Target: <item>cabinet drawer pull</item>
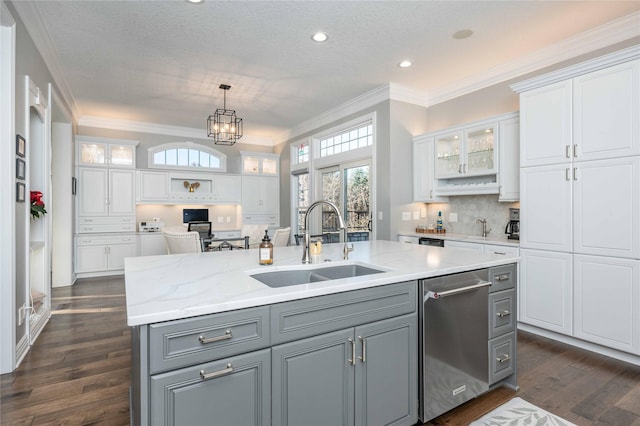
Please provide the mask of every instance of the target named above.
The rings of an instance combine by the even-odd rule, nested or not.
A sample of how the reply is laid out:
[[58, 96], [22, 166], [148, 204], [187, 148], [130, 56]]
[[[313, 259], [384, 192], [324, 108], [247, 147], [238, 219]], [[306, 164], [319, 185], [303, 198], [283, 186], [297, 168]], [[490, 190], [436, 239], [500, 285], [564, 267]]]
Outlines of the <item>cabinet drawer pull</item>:
[[496, 360], [496, 361], [500, 363], [504, 363], [511, 360], [511, 356], [507, 354], [503, 354], [503, 357], [501, 358], [497, 357]]
[[200, 335], [198, 339], [201, 344], [207, 344], [222, 341], [231, 339], [233, 337], [232, 334], [231, 330], [226, 330], [225, 335], [214, 337], [208, 338], [204, 337], [206, 336]]
[[497, 312], [496, 314], [499, 318], [503, 318], [511, 315], [511, 312], [507, 310], [506, 310], [502, 312]]
[[219, 371], [209, 373], [205, 373], [205, 371], [204, 370], [200, 370], [200, 376], [202, 380], [206, 380], [211, 379], [232, 373], [234, 370], [231, 363], [228, 363], [226, 368]]
[[84, 222], [93, 222], [93, 219], [83, 219]]
[[577, 150], [578, 145], [576, 144], [574, 144], [573, 147], [573, 157], [578, 157]]
[[571, 154], [570, 149], [571, 149], [570, 145], [565, 145], [565, 154], [566, 158], [571, 158]]
[[459, 165], [458, 173], [461, 174], [462, 174], [462, 164]]
[[571, 179], [571, 170], [570, 168], [566, 168], [565, 171], [565, 179], [566, 181], [570, 181]]
[[351, 365], [355, 365], [356, 363], [356, 343], [353, 339], [349, 338], [348, 341], [350, 342], [351, 346], [351, 359], [348, 359], [348, 361]]
[[[497, 282], [507, 281], [510, 279], [510, 275], [508, 274], [502, 274], [500, 275], [496, 275], [493, 279]], [[497, 253], [495, 254], [499, 254], [501, 253]]]
[[505, 255], [508, 253], [504, 252], [495, 251], [492, 253], [499, 255]]
[[366, 361], [366, 339], [360, 336], [358, 336], [358, 338], [361, 342], [362, 348], [362, 356], [359, 356], [358, 359], [360, 359], [362, 363], [365, 363]]

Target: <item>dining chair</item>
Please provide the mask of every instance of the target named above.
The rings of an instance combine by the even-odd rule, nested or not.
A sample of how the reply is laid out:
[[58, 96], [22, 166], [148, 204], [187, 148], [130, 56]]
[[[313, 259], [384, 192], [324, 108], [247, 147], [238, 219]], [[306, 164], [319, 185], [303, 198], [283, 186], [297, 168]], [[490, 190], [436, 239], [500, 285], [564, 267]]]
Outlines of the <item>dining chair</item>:
[[188, 223], [188, 231], [194, 231], [199, 233], [200, 240], [202, 251], [206, 251], [206, 248], [212, 238], [212, 232], [211, 234], [212, 227], [212, 223], [205, 221], [194, 221]]
[[198, 253], [202, 252], [202, 245], [199, 232], [193, 231], [174, 231], [164, 230], [163, 235], [167, 249], [168, 254], [189, 253]]
[[285, 246], [289, 245], [289, 241], [291, 232], [290, 226], [285, 228], [280, 228], [275, 230], [271, 239], [274, 247]]

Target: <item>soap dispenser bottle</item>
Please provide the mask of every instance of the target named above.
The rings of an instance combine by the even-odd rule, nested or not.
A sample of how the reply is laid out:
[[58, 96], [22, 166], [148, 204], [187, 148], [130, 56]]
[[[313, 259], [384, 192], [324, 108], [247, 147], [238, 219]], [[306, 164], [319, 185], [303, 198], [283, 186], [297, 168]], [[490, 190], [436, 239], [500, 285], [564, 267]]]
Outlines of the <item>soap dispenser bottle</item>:
[[442, 212], [440, 211], [438, 211], [438, 213], [436, 225], [436, 231], [438, 232], [442, 232], [443, 228]]
[[269, 265], [273, 264], [273, 245], [270, 241], [268, 234], [268, 230], [265, 230], [265, 234], [259, 247], [259, 265]]

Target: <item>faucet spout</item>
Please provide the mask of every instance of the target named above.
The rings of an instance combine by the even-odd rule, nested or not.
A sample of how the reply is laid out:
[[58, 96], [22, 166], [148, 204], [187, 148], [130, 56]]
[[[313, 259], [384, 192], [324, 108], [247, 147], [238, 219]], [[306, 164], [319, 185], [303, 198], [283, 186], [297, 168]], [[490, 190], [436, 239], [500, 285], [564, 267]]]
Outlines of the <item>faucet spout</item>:
[[492, 228], [491, 228], [487, 230], [487, 220], [485, 219], [477, 219], [475, 223], [482, 224], [482, 237], [487, 237]]
[[333, 203], [329, 201], [325, 200], [318, 200], [310, 205], [305, 214], [304, 221], [304, 229], [303, 250], [302, 263], [311, 263], [310, 248], [310, 234], [309, 230], [308, 221], [309, 215], [312, 210], [319, 205], [324, 204], [332, 208], [338, 218], [338, 223], [339, 229], [345, 229], [345, 248], [347, 243], [346, 240], [346, 225], [343, 219], [337, 206]]

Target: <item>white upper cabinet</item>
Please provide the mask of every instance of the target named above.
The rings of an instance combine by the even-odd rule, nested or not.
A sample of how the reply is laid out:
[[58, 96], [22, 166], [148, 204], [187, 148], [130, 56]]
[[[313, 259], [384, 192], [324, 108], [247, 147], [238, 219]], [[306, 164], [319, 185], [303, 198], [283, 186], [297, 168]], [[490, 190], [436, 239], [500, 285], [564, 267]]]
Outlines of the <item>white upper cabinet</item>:
[[569, 161], [572, 137], [571, 116], [571, 81], [565, 81], [525, 92], [520, 95], [520, 137], [521, 151], [520, 166], [524, 167], [540, 165], [556, 164]]
[[447, 201], [447, 197], [437, 197], [434, 192], [434, 169], [435, 165], [434, 154], [434, 138], [426, 136], [417, 136], [413, 142], [413, 202], [436, 202]]
[[601, 69], [559, 82], [523, 92], [520, 96], [521, 117], [521, 166], [524, 167], [619, 157], [640, 154], [640, 60], [634, 60], [607, 68]]
[[255, 175], [279, 176], [279, 155], [277, 154], [242, 151], [241, 150], [242, 164], [242, 174]]
[[[518, 156], [519, 135], [518, 128], [518, 113], [509, 113], [415, 137], [413, 141], [418, 141], [425, 146], [414, 145], [414, 201], [441, 201], [443, 196], [456, 195], [500, 194], [499, 201], [518, 201], [518, 180], [516, 171], [519, 163]], [[427, 150], [433, 150], [433, 160], [416, 163], [416, 156]], [[505, 145], [505, 152], [501, 151]]]
[[640, 59], [577, 77], [573, 80], [574, 118], [573, 124], [574, 134], [572, 153], [574, 161], [582, 161], [636, 155], [640, 155]]
[[141, 204], [239, 204], [241, 200], [241, 177], [237, 175], [190, 172], [168, 172], [144, 170], [138, 172], [138, 187], [137, 202]]
[[82, 166], [114, 167], [135, 168], [135, 161], [136, 157], [135, 152], [138, 142], [134, 141], [117, 139], [99, 138], [84, 136], [78, 136], [76, 140], [78, 147], [78, 152], [77, 165]]
[[93, 216], [128, 216], [135, 215], [135, 199], [134, 184], [135, 180], [134, 171], [130, 170], [117, 170], [86, 168], [80, 168], [78, 180], [79, 188], [78, 213], [80, 217]]
[[170, 185], [169, 172], [150, 171], [144, 170], [142, 171], [137, 171], [138, 185], [138, 193], [137, 200], [141, 202], [147, 202], [166, 201], [169, 199]]

